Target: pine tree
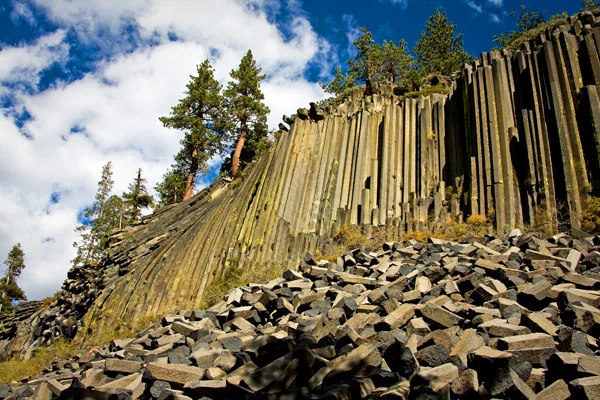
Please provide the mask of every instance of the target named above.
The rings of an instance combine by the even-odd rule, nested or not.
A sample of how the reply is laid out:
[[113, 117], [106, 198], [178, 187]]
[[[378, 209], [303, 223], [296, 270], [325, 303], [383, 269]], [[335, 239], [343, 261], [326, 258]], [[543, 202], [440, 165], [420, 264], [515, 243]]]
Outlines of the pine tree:
[[356, 48], [357, 52], [356, 56], [352, 59], [348, 60], [348, 74], [353, 77], [358, 81], [365, 82], [367, 86], [367, 91], [370, 92], [370, 86], [372, 82], [379, 81], [383, 78], [382, 74], [383, 60], [382, 47], [374, 42], [371, 32], [364, 27], [360, 27], [361, 35], [353, 44]]
[[583, 0], [583, 9], [582, 7], [581, 11], [593, 11], [600, 8], [600, 0]]
[[4, 277], [0, 281], [0, 312], [4, 306], [5, 307], [11, 306], [13, 300], [26, 300], [26, 297], [24, 293], [17, 283], [17, 278], [21, 275], [22, 271], [25, 267], [24, 258], [24, 253], [19, 242], [17, 244], [13, 246], [4, 263], [7, 267]]
[[462, 34], [455, 34], [456, 25], [451, 23], [448, 19], [445, 12], [441, 14], [437, 7], [426, 23], [425, 31], [421, 32], [421, 39], [416, 43], [415, 52], [419, 66], [424, 74], [443, 74], [448, 75], [460, 69], [462, 65], [472, 59], [463, 48]]
[[391, 84], [396, 83], [410, 67], [412, 60], [412, 58], [408, 52], [407, 42], [403, 39], [396, 45], [393, 41], [387, 42], [385, 39], [381, 47], [382, 61], [381, 71], [382, 79]]
[[[129, 185], [128, 192], [123, 193], [124, 210], [125, 224], [130, 225], [141, 220], [142, 209], [148, 208], [153, 205], [153, 200], [152, 196], [148, 194], [146, 187], [146, 179], [142, 178], [141, 174], [142, 170], [139, 168], [134, 182]], [[121, 223], [120, 226], [124, 224]]]
[[118, 228], [119, 214], [121, 207], [118, 201], [112, 197], [110, 195], [114, 182], [112, 178], [112, 163], [108, 162], [105, 166], [103, 166], [101, 179], [98, 183], [98, 189], [95, 197], [95, 201], [91, 206], [86, 208], [83, 213], [83, 223], [74, 230], [80, 234], [81, 238], [79, 242], [72, 243], [77, 249], [77, 255], [72, 261], [73, 265], [88, 264], [96, 264], [105, 254], [104, 249], [107, 237], [113, 229]]
[[362, 26], [360, 38], [353, 42], [357, 52], [354, 58], [348, 60], [348, 68], [345, 74], [342, 74], [340, 66], [336, 68], [336, 73], [332, 81], [327, 84], [321, 84], [322, 88], [327, 92], [338, 95], [360, 83], [366, 84], [368, 93], [371, 91], [371, 84], [375, 82], [386, 84], [398, 85], [402, 88], [413, 88], [415, 81], [419, 74], [414, 65], [413, 57], [410, 53], [406, 41], [402, 39], [397, 44], [391, 41], [384, 40], [381, 45], [375, 42], [370, 31]]
[[157, 206], [161, 207], [166, 205], [175, 204], [182, 201], [184, 193], [185, 193], [186, 177], [184, 173], [176, 169], [169, 169], [163, 176], [162, 181], [156, 184], [154, 188], [156, 190], [158, 197], [158, 202]]
[[190, 76], [190, 81], [187, 85], [186, 96], [180, 100], [178, 104], [172, 108], [170, 116], [158, 118], [166, 127], [185, 131], [184, 138], [180, 141], [182, 147], [180, 151], [175, 157], [175, 169], [185, 171], [187, 175], [184, 194], [182, 201], [192, 197], [196, 177], [198, 173], [206, 172], [208, 168], [208, 161], [215, 155], [221, 152], [223, 148], [223, 133], [222, 128], [223, 98], [221, 94], [221, 86], [214, 77], [214, 70], [209, 61], [205, 60], [202, 64], [197, 66], [197, 75]]
[[326, 93], [332, 93], [338, 95], [353, 87], [357, 84], [355, 78], [347, 74], [342, 74], [341, 67], [337, 66], [335, 71], [335, 75], [333, 79], [330, 83], [326, 84], [320, 83], [320, 85]]
[[240, 159], [246, 140], [259, 140], [267, 134], [266, 124], [269, 108], [263, 103], [264, 95], [260, 88], [260, 82], [265, 79], [267, 75], [260, 75], [261, 69], [257, 67], [252, 52], [248, 49], [247, 55], [243, 57], [237, 70], [232, 70], [230, 75], [233, 80], [229, 82], [224, 94], [227, 104], [227, 112], [230, 117], [228, 128], [236, 144], [231, 160], [231, 176], [235, 176], [240, 166]]

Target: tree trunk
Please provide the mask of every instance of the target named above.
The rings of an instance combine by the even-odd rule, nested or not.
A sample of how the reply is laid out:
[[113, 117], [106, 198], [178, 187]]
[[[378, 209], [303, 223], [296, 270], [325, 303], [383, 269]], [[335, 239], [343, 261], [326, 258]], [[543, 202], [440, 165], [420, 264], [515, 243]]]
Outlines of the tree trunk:
[[234, 177], [237, 172], [239, 167], [240, 159], [241, 152], [245, 143], [246, 138], [247, 134], [247, 129], [245, 125], [246, 124], [242, 124], [240, 131], [240, 135], [237, 142], [235, 150], [232, 157], [231, 164], [231, 176]]
[[184, 195], [182, 201], [184, 201], [188, 199], [192, 196], [195, 183], [195, 178], [197, 173], [198, 167], [197, 154], [197, 150], [195, 147], [192, 153], [192, 157], [190, 169], [189, 173], [187, 177]]

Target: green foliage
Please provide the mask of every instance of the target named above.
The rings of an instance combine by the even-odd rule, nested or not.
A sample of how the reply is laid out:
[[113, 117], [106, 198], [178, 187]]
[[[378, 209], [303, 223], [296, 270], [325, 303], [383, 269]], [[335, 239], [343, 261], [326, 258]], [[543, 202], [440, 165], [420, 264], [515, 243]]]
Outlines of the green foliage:
[[439, 85], [440, 86], [432, 86], [424, 88], [421, 90], [408, 92], [403, 94], [403, 98], [417, 98], [421, 96], [427, 97], [433, 94], [449, 94], [449, 89], [443, 86]]
[[356, 80], [351, 76], [347, 74], [342, 74], [341, 67], [337, 66], [335, 71], [335, 75], [332, 81], [326, 84], [320, 82], [320, 85], [326, 93], [333, 93], [339, 95], [352, 88], [357, 84]]
[[26, 361], [22, 360], [17, 356], [7, 361], [0, 363], [0, 383], [5, 384], [15, 380], [20, 380], [26, 377], [30, 377], [42, 373], [45, 368], [49, 367], [52, 361], [69, 359], [77, 353], [77, 348], [75, 344], [60, 338], [51, 345], [38, 348], [34, 353], [32, 358]]
[[448, 75], [460, 69], [464, 63], [470, 61], [472, 57], [464, 50], [463, 45], [462, 34], [455, 34], [456, 25], [451, 23], [448, 19], [445, 12], [441, 14], [437, 7], [426, 23], [425, 29], [421, 34], [421, 38], [416, 44], [414, 51], [417, 57], [417, 61], [421, 70], [425, 74], [441, 74]]
[[405, 73], [402, 81], [400, 81], [397, 87], [401, 91], [418, 91], [421, 86], [422, 86], [424, 82], [424, 78], [422, 74], [419, 69], [413, 68], [409, 68]]
[[377, 82], [384, 84], [395, 84], [412, 91], [416, 84], [420, 85], [420, 74], [414, 67], [413, 58], [409, 51], [407, 43], [403, 38], [397, 44], [391, 41], [384, 40], [382, 44], [375, 43], [371, 32], [362, 26], [360, 37], [353, 43], [357, 52], [356, 56], [347, 62], [348, 66], [346, 73], [342, 74], [340, 66], [336, 68], [336, 73], [331, 83], [320, 85], [325, 91], [339, 96], [351, 88], [363, 83], [369, 88], [372, 83]]
[[200, 307], [204, 309], [208, 308], [222, 300], [225, 295], [233, 288], [244, 286], [249, 283], [265, 283], [276, 278], [281, 277], [285, 269], [282, 265], [277, 264], [273, 265], [261, 264], [256, 264], [247, 270], [241, 271], [238, 267], [237, 260], [230, 260], [230, 264], [224, 269], [221, 276], [214, 279], [206, 288], [203, 295]]
[[494, 37], [494, 41], [498, 43], [501, 48], [518, 49], [525, 43], [538, 37], [544, 30], [551, 30], [558, 26], [567, 22], [568, 15], [566, 13], [554, 15], [547, 21], [545, 17], [546, 11], [544, 10], [540, 12], [536, 11], [528, 11], [526, 7], [522, 4], [520, 14], [517, 16], [515, 12], [511, 12], [510, 16], [516, 20], [516, 30], [510, 32], [506, 32], [500, 35]]
[[163, 176], [162, 181], [156, 184], [154, 188], [157, 192], [158, 198], [157, 206], [160, 207], [180, 202], [182, 199], [185, 191], [186, 177], [183, 172], [176, 169], [169, 169]]
[[587, 202], [587, 206], [582, 216], [581, 224], [581, 228], [585, 231], [592, 234], [596, 234], [600, 233], [600, 198], [596, 197], [591, 197]]
[[73, 265], [88, 264], [96, 264], [105, 254], [105, 246], [107, 238], [111, 231], [118, 227], [119, 223], [122, 206], [122, 200], [117, 196], [109, 196], [114, 184], [112, 177], [112, 163], [109, 162], [103, 167], [101, 179], [98, 183], [98, 189], [95, 198], [95, 202], [84, 210], [83, 215], [84, 223], [78, 226], [75, 231], [80, 234], [80, 241], [73, 244], [77, 249], [77, 255], [72, 261]]
[[175, 157], [175, 163], [173, 169], [179, 171], [184, 171], [187, 176], [185, 195], [191, 197], [197, 172], [204, 172], [208, 170], [208, 161], [215, 155], [223, 151], [223, 129], [224, 101], [221, 91], [221, 86], [214, 77], [214, 70], [209, 61], [205, 60], [202, 64], [197, 66], [197, 75], [191, 75], [184, 98], [180, 99], [178, 104], [173, 107], [169, 116], [159, 118], [165, 127], [184, 131], [184, 138], [180, 141], [182, 148]]
[[241, 153], [246, 141], [259, 141], [267, 135], [267, 116], [270, 111], [263, 101], [264, 95], [260, 87], [260, 82], [265, 79], [267, 75], [261, 74], [261, 68], [257, 67], [252, 53], [249, 49], [247, 54], [243, 57], [238, 68], [231, 71], [230, 75], [232, 79], [224, 91], [227, 119], [226, 129], [231, 140], [236, 143], [235, 149], [231, 157], [231, 176], [235, 175], [240, 165], [241, 159]]
[[26, 300], [26, 297], [24, 293], [17, 283], [17, 278], [21, 275], [22, 271], [25, 267], [24, 258], [24, 253], [19, 242], [12, 247], [4, 263], [7, 267], [4, 277], [0, 281], [0, 310], [5, 309], [11, 306], [13, 300]]
[[123, 201], [125, 208], [124, 214], [127, 224], [132, 224], [141, 220], [142, 209], [148, 208], [152, 206], [154, 202], [153, 197], [147, 193], [146, 184], [146, 179], [142, 178], [141, 173], [141, 168], [137, 170], [137, 175], [133, 183], [130, 184], [128, 188], [128, 192], [123, 193]]
[[600, 8], [600, 0], [583, 0], [583, 9], [582, 7], [581, 11], [593, 11]]

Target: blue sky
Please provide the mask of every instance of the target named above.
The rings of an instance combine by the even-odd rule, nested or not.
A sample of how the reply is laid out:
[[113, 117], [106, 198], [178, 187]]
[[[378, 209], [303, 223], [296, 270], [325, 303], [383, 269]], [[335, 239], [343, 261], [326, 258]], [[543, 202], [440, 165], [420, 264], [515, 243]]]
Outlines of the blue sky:
[[[262, 86], [267, 104], [272, 111], [268, 123], [275, 128], [284, 114], [293, 114], [297, 108], [327, 97], [318, 84], [318, 80], [327, 80], [336, 66], [350, 58], [351, 45], [361, 25], [373, 31], [376, 41], [405, 39], [413, 47], [429, 15], [439, 6], [463, 34], [466, 51], [475, 54], [491, 49], [493, 36], [513, 28], [515, 22], [506, 15], [522, 3], [547, 10], [549, 15], [567, 10], [571, 15], [578, 10], [581, 2], [505, 0], [385, 0], [370, 1], [312, 0], [0, 0], [0, 176], [0, 256], [5, 255], [16, 242], [21, 242], [26, 255], [27, 266], [20, 283], [31, 300], [51, 295], [60, 288], [75, 252], [72, 243], [78, 238], [74, 231], [83, 208], [93, 201], [102, 166], [113, 161], [116, 194], [123, 193], [140, 167], [151, 188], [161, 178], [178, 149], [181, 133], [164, 129], [157, 118], [167, 114], [180, 97], [196, 65], [209, 57], [216, 70], [216, 77], [224, 84], [249, 47], [268, 78]], [[221, 160], [215, 158], [211, 175], [198, 177], [198, 190], [211, 182]]]

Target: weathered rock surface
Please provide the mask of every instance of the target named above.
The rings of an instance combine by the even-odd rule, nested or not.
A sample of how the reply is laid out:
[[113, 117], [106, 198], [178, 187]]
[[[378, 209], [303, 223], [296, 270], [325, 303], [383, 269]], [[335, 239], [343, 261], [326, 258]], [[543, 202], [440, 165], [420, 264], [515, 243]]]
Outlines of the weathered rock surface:
[[[0, 387], [0, 393], [9, 398], [73, 398], [176, 399], [287, 398], [452, 398], [596, 399], [600, 385], [600, 347], [584, 317], [587, 312], [596, 314], [600, 290], [587, 288], [586, 279], [596, 279], [600, 266], [578, 262], [574, 273], [569, 267], [560, 265], [537, 269], [524, 256], [532, 242], [545, 254], [564, 254], [577, 239], [579, 248], [587, 253], [600, 238], [578, 239], [563, 234], [544, 240], [528, 234], [515, 234], [504, 240], [490, 238], [484, 246], [433, 240], [428, 245], [414, 242], [387, 244], [384, 249], [356, 249], [343, 256], [360, 260], [349, 266], [304, 257], [299, 269], [265, 284], [253, 284], [234, 289], [212, 308], [169, 315], [135, 337], [115, 340], [109, 346], [54, 364], [51, 372]], [[407, 293], [420, 286], [426, 277], [431, 286], [425, 296], [398, 300], [398, 293]], [[522, 295], [541, 282], [553, 282], [534, 303]], [[478, 284], [493, 288], [497, 292], [483, 303], [477, 291]], [[522, 272], [522, 283], [514, 284], [508, 271], [512, 269]], [[584, 308], [584, 313], [561, 318], [569, 308]], [[443, 293], [452, 281], [458, 290], [448, 295]], [[469, 247], [479, 249], [467, 256], [461, 254]], [[540, 301], [546, 305], [540, 312], [529, 309], [528, 304], [537, 310]], [[524, 261], [515, 265], [515, 253]], [[279, 308], [283, 299], [291, 306]], [[353, 283], [360, 278], [369, 280], [359, 284]], [[495, 268], [481, 269], [480, 265], [491, 265]], [[326, 271], [315, 275], [315, 267]], [[582, 277], [573, 280], [572, 273]]]
[[[327, 266], [312, 265], [305, 277], [324, 286], [317, 290], [296, 276], [282, 292], [265, 297], [263, 307], [253, 306], [256, 317], [233, 317], [229, 311], [210, 320], [220, 330], [256, 331], [268, 312], [278, 319], [308, 312], [293, 328], [301, 332], [331, 331], [334, 319], [344, 324], [349, 341], [364, 326], [374, 325], [375, 332], [411, 330], [405, 347], [420, 352], [418, 337], [428, 331], [477, 328], [494, 346], [504, 337], [543, 333], [554, 337], [560, 352], [594, 353], [586, 337], [600, 335], [597, 293], [599, 278], [592, 270], [600, 264], [600, 254], [593, 239], [578, 230], [588, 194], [600, 195], [600, 117], [598, 53], [600, 14], [583, 13], [569, 18], [568, 23], [525, 44], [521, 50], [483, 53], [478, 61], [464, 67], [447, 95], [403, 99], [393, 95], [393, 87], [376, 87], [368, 97], [360, 87], [342, 97], [302, 110], [284, 121], [290, 126], [268, 153], [246, 170], [243, 179], [217, 183], [177, 206], [163, 208], [141, 223], [110, 236], [108, 256], [98, 265], [73, 268], [57, 301], [39, 310], [35, 303], [0, 318], [0, 356], [19, 354], [27, 358], [32, 350], [61, 336], [85, 338], [87, 333], [168, 310], [198, 307], [205, 288], [231, 264], [246, 270], [256, 264], [283, 263], [293, 269], [306, 252], [326, 245], [340, 225], [361, 225], [365, 230], [384, 225], [400, 234], [475, 214], [485, 215], [493, 209], [495, 226], [501, 233], [521, 224], [534, 223], [537, 216], [554, 224], [559, 210], [576, 237], [559, 237], [545, 249], [533, 237], [519, 244], [518, 256], [509, 247], [488, 243], [465, 247], [446, 263], [437, 248], [426, 265], [439, 267], [430, 273], [409, 275], [420, 263], [421, 249], [404, 249], [401, 255], [412, 262], [390, 267], [386, 259], [376, 272], [356, 253], [341, 260], [346, 271], [327, 272]], [[526, 361], [544, 368], [551, 348], [546, 342], [543, 347], [508, 349]], [[211, 339], [203, 337], [206, 326], [192, 332], [179, 325], [176, 332], [194, 341]], [[245, 349], [245, 339], [227, 341], [226, 349], [235, 353]], [[446, 306], [441, 294], [456, 303], [467, 297], [470, 309]], [[453, 353], [453, 341], [444, 340], [451, 360], [465, 360], [464, 353]], [[506, 374], [508, 389], [524, 394], [519, 381]], [[152, 349], [152, 357], [162, 358], [162, 348], [180, 348], [179, 342]], [[398, 284], [381, 287], [379, 276], [398, 277]], [[462, 275], [439, 286], [443, 273]], [[324, 284], [334, 280], [345, 289], [342, 294]], [[487, 257], [475, 260], [476, 268], [467, 268], [476, 252]], [[187, 356], [173, 353], [168, 361], [189, 360]], [[237, 308], [250, 301], [235, 294]], [[593, 390], [593, 385], [583, 380], [580, 391]], [[364, 391], [370, 386], [363, 382], [354, 389]], [[336, 306], [329, 316], [327, 299]], [[411, 318], [421, 318], [426, 327], [419, 321], [407, 326]], [[219, 371], [212, 370], [206, 374], [217, 378]], [[534, 311], [532, 318], [519, 316]]]

